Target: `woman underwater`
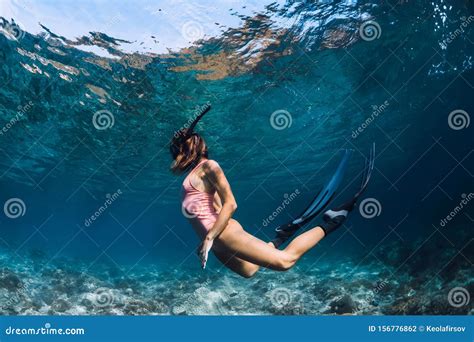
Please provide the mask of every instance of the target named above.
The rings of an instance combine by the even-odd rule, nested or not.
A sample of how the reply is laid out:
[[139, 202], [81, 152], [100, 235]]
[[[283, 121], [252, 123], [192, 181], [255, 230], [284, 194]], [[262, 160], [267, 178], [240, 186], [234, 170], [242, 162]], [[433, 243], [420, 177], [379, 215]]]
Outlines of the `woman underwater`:
[[182, 203], [183, 213], [189, 220], [202, 242], [198, 249], [198, 255], [204, 269], [211, 249], [222, 264], [243, 277], [250, 278], [262, 267], [280, 271], [288, 270], [309, 250], [315, 246], [319, 241], [342, 225], [348, 214], [354, 207], [357, 199], [368, 183], [373, 166], [372, 152], [360, 191], [350, 200], [341, 206], [325, 212], [323, 223], [308, 230], [296, 237], [282, 250], [277, 248], [291, 238], [298, 229], [305, 224], [324, 208], [331, 199], [341, 178], [350, 153], [346, 151], [346, 155], [331, 181], [299, 218], [284, 226], [277, 228], [277, 235], [275, 239], [267, 243], [246, 232], [240, 224], [232, 216], [238, 207], [230, 185], [223, 171], [217, 162], [208, 158], [208, 150], [205, 140], [197, 133], [193, 131], [196, 124], [211, 107], [207, 104], [191, 125], [175, 133], [170, 145], [170, 150], [173, 160], [171, 167], [172, 173], [179, 174], [189, 172], [183, 182], [182, 189]]

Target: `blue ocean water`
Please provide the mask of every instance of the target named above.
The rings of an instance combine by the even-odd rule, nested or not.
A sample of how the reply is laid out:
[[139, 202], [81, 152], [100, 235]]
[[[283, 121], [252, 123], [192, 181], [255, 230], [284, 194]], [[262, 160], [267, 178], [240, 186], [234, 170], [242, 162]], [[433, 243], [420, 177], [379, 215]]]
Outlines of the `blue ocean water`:
[[[472, 314], [473, 274], [473, 161], [472, 116], [474, 16], [471, 1], [398, 2], [338, 1], [272, 3], [263, 12], [240, 16], [241, 26], [224, 30], [219, 36], [202, 39], [184, 49], [161, 54], [123, 51], [126, 42], [98, 31], [83, 37], [64, 37], [45, 27], [41, 34], [31, 34], [13, 20], [2, 17], [0, 85], [0, 200], [4, 209], [0, 218], [1, 263], [0, 290], [2, 314], [468, 314]], [[170, 174], [169, 139], [194, 115], [196, 107], [210, 101], [214, 109], [196, 127], [209, 143], [210, 157], [221, 163], [240, 206], [234, 216], [249, 232], [270, 241], [275, 226], [291, 219], [310, 201], [335, 169], [343, 148], [355, 150], [343, 184], [333, 203], [341, 202], [357, 190], [368, 149], [376, 142], [376, 161], [374, 175], [364, 200], [344, 227], [308, 253], [295, 268], [283, 274], [265, 270], [250, 280], [237, 277], [213, 259], [205, 271], [201, 270], [195, 251], [199, 241], [181, 213], [180, 192], [182, 178]], [[107, 58], [78, 48], [83, 45], [102, 48], [112, 56]], [[276, 217], [270, 226], [264, 222], [270, 216]]]

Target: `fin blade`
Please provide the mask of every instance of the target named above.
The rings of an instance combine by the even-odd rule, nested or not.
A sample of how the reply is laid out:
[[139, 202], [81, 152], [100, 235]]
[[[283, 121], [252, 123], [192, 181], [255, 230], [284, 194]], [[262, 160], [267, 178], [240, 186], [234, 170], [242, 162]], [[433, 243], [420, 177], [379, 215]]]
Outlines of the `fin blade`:
[[319, 198], [317, 202], [313, 201], [309, 208], [301, 215], [303, 219], [316, 212], [321, 212], [329, 203], [329, 201], [339, 186], [343, 178], [349, 159], [352, 154], [352, 150], [345, 150], [343, 158], [339, 164], [334, 174], [330, 180], [321, 192], [323, 195]]

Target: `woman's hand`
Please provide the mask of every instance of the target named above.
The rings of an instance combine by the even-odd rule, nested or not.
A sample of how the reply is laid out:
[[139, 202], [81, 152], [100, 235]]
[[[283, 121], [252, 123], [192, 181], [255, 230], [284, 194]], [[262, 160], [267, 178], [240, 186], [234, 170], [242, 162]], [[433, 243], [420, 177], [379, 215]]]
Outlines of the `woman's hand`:
[[198, 255], [201, 261], [201, 265], [203, 269], [205, 269], [208, 258], [209, 251], [211, 250], [213, 243], [214, 239], [212, 239], [208, 237], [206, 237], [201, 244], [198, 249]]
[[215, 161], [207, 161], [203, 166], [206, 180], [214, 187], [218, 195], [217, 196], [222, 203], [217, 219], [212, 228], [208, 231], [206, 236], [198, 250], [198, 254], [201, 260], [203, 269], [205, 268], [208, 258], [208, 254], [213, 244], [213, 242], [223, 231], [227, 227], [228, 223], [236, 209], [237, 205], [229, 184], [222, 170]]

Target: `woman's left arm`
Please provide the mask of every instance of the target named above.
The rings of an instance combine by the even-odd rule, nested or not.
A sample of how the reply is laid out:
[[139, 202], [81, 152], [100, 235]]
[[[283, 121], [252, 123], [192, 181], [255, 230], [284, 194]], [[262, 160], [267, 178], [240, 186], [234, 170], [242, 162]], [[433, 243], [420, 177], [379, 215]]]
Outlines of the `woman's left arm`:
[[202, 267], [205, 268], [208, 257], [208, 254], [212, 246], [214, 239], [219, 236], [226, 227], [230, 219], [237, 208], [237, 204], [233, 194], [231, 188], [223, 171], [215, 161], [210, 161], [205, 164], [203, 168], [206, 176], [206, 180], [215, 188], [222, 202], [222, 206], [214, 225], [208, 232], [201, 245], [198, 253], [202, 263]]

